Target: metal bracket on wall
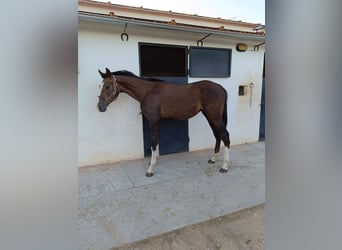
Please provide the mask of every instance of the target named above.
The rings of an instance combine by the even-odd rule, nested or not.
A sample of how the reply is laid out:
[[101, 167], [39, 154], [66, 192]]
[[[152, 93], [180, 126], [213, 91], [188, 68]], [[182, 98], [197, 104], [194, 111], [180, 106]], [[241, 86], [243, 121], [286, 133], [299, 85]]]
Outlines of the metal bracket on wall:
[[254, 51], [259, 51], [259, 48], [260, 46], [265, 44], [265, 42], [262, 42], [262, 43], [255, 45], [254, 46]]
[[251, 108], [252, 104], [253, 92], [254, 83], [252, 81], [249, 85], [251, 91], [250, 92], [250, 101], [249, 105]]
[[125, 23], [124, 30], [124, 31], [121, 35], [121, 40], [124, 41], [128, 41], [129, 37], [127, 33], [126, 32], [127, 23]]
[[208, 34], [202, 38], [198, 40], [197, 41], [197, 46], [199, 47], [203, 47], [203, 40], [210, 36], [211, 35], [213, 34], [211, 33]]

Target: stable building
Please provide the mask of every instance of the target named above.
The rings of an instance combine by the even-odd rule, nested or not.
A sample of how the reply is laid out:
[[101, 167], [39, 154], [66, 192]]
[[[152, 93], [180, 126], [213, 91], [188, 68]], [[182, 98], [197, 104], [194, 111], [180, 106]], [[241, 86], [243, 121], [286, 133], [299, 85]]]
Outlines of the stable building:
[[[140, 111], [139, 103], [124, 93], [120, 94], [118, 99], [110, 104], [106, 112], [100, 113], [97, 108], [98, 97], [102, 80], [97, 69], [104, 71], [107, 66], [111, 71], [128, 70], [139, 76], [160, 78], [174, 84], [184, 84], [205, 79], [213, 81], [223, 86], [228, 92], [228, 128], [232, 145], [254, 142], [264, 138], [264, 80], [265, 29], [263, 25], [180, 13], [83, 0], [78, 0], [78, 96], [79, 166], [83, 166], [142, 158], [150, 154], [149, 135], [147, 123]], [[214, 148], [215, 139], [205, 117], [200, 113], [193, 118], [183, 121], [166, 120], [161, 122], [160, 131], [160, 154], [166, 154]]]

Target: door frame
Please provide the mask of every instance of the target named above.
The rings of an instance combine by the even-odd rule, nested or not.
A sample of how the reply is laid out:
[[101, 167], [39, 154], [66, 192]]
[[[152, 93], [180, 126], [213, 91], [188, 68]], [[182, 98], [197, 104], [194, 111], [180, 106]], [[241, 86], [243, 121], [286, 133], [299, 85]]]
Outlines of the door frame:
[[[145, 77], [154, 77], [158, 78], [165, 79], [169, 78], [171, 83], [179, 84], [180, 81], [177, 81], [177, 78], [182, 79], [182, 83], [188, 84], [188, 46], [176, 45], [154, 43], [138, 42], [139, 54], [139, 70], [140, 76]], [[157, 74], [155, 75], [151, 74], [147, 75], [142, 73], [142, 67], [143, 61], [141, 53], [141, 46], [145, 46], [171, 48], [178, 48], [184, 50], [184, 61], [181, 63], [184, 64], [183, 76], [175, 76], [169, 75], [161, 76]], [[161, 155], [165, 154], [185, 152], [189, 152], [189, 129], [188, 120], [183, 121], [167, 120], [162, 120], [160, 123], [160, 140], [159, 151]], [[150, 133], [148, 124], [146, 119], [144, 117], [142, 118], [143, 126], [144, 156], [147, 157], [151, 155], [150, 142]], [[180, 129], [182, 132], [176, 135], [182, 137], [176, 139], [170, 135], [169, 135], [167, 130], [171, 128], [169, 127], [173, 127], [176, 129]]]

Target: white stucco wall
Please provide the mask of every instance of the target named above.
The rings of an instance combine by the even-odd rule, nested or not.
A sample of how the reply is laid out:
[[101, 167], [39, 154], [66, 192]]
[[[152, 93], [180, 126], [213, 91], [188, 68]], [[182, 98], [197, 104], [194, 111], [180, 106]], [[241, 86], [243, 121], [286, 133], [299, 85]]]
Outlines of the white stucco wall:
[[[201, 38], [201, 34], [190, 34], [183, 32], [174, 32], [144, 28], [127, 27], [126, 31], [129, 35], [129, 41], [121, 42], [120, 35], [124, 27], [83, 21], [79, 21], [78, 63], [79, 79], [78, 92], [79, 108], [78, 117], [79, 145], [78, 149], [79, 161], [79, 166], [83, 166], [109, 162], [140, 158], [144, 157], [143, 148], [143, 136], [142, 119], [138, 102], [125, 94], [120, 94], [118, 100], [111, 104], [105, 113], [99, 113], [96, 107], [100, 90], [101, 78], [96, 69], [104, 70], [106, 66], [113, 71], [124, 69], [129, 70], [139, 75], [139, 65], [138, 42], [142, 42], [179, 45], [184, 46], [196, 46], [196, 41]], [[257, 141], [259, 133], [260, 107], [263, 60], [264, 49], [240, 53], [235, 50], [235, 41], [220, 38], [210, 37], [205, 40], [204, 46], [209, 47], [232, 48], [231, 78], [205, 78], [222, 84], [228, 90], [228, 126], [231, 136], [231, 143], [236, 144]], [[203, 115], [199, 114], [189, 120], [189, 150], [191, 151], [214, 147], [215, 140], [208, 124]], [[250, 89], [246, 96], [238, 97], [238, 85], [248, 85], [250, 81], [254, 83], [252, 104], [250, 107]], [[202, 78], [189, 78], [189, 82], [197, 81]]]

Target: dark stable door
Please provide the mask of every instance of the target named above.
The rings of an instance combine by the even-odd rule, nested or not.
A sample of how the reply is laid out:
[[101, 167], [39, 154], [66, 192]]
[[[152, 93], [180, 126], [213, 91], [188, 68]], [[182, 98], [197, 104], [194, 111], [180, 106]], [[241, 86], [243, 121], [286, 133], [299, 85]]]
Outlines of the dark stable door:
[[[189, 150], [188, 121], [189, 120], [184, 120], [180, 121], [172, 120], [166, 119], [168, 120], [161, 120], [160, 125], [160, 130], [159, 151], [160, 155], [190, 151]], [[148, 122], [143, 115], [143, 125], [144, 147], [144, 156], [146, 157], [151, 155], [151, 144], [150, 131], [149, 127]], [[158, 77], [158, 78], [170, 83], [177, 84], [187, 84], [188, 80], [187, 77]]]

